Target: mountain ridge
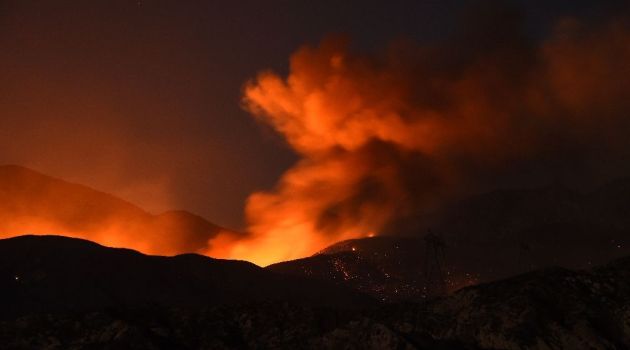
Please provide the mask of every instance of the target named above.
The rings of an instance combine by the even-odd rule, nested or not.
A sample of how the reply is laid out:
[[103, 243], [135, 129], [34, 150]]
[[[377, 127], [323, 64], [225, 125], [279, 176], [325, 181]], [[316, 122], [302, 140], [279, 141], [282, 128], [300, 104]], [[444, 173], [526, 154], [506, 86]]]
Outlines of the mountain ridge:
[[399, 236], [387, 235], [338, 242], [310, 257], [269, 265], [269, 269], [282, 273], [314, 277], [343, 283], [383, 300], [415, 300], [426, 297], [427, 279], [425, 275], [427, 262], [435, 262], [436, 256], [429, 254], [424, 237], [428, 228], [443, 239], [445, 244], [442, 270], [447, 288], [451, 291], [468, 285], [491, 281], [549, 266], [561, 266], [573, 269], [589, 268], [614, 258], [630, 254], [630, 200], [630, 178], [621, 178], [587, 193], [581, 193], [562, 186], [553, 185], [529, 189], [503, 189], [469, 197], [446, 207], [437, 219], [419, 227], [414, 235]]
[[190, 308], [279, 300], [304, 305], [332, 305], [336, 307], [349, 307], [371, 304], [371, 299], [343, 286], [303, 278], [280, 275], [263, 269], [250, 262], [216, 259], [196, 254], [183, 254], [169, 257], [146, 255], [127, 248], [109, 248], [96, 243], [80, 239], [57, 236], [37, 236], [31, 235], [0, 239], [0, 288], [5, 296], [0, 301], [3, 317], [52, 312], [85, 312], [103, 310], [111, 307], [124, 308], [157, 305]]
[[[62, 237], [29, 236], [0, 240], [0, 286], [7, 296], [0, 301], [3, 312], [0, 318], [0, 342], [6, 349], [129, 348], [173, 349], [291, 348], [310, 349], [334, 348], [357, 349], [582, 349], [627, 349], [630, 345], [630, 255], [587, 270], [574, 270], [556, 267], [532, 271], [504, 279], [463, 288], [443, 297], [395, 303], [373, 303], [348, 305], [340, 289], [303, 280], [287, 280], [291, 284], [298, 284], [303, 294], [296, 293], [278, 294], [275, 300], [258, 298], [236, 303], [202, 303], [189, 308], [175, 303], [117, 303], [86, 309], [59, 309], [33, 310], [30, 303], [20, 304], [19, 297], [35, 300], [32, 293], [10, 294], [15, 291], [7, 287], [8, 277], [14, 277], [18, 261], [36, 265], [38, 257], [46, 260], [46, 253], [16, 249], [16, 245], [44, 248], [47, 254], [63, 258], [67, 253], [51, 246], [51, 241], [64, 242], [69, 251], [79, 251], [86, 246], [98, 251], [121, 252], [158, 261], [219, 260], [191, 254], [168, 258], [146, 256], [129, 250], [106, 248], [93, 243]], [[304, 296], [313, 291], [327, 294], [334, 302], [326, 304], [310, 304]], [[7, 306], [31, 306], [30, 312], [7, 314]], [[178, 267], [179, 273], [185, 278], [196, 271], [185, 264]], [[276, 276], [249, 263], [236, 264], [263, 273], [265, 277]], [[37, 269], [32, 269], [21, 275], [25, 284], [37, 282], [28, 280], [28, 276], [37, 277]], [[39, 263], [53, 278], [57, 264]], [[253, 290], [251, 280], [241, 280], [242, 289]], [[85, 295], [75, 294], [72, 303], [85, 299]], [[108, 284], [116, 281], [116, 276], [105, 275]], [[101, 266], [111, 261], [97, 256]], [[257, 292], [264, 292], [265, 288], [255, 284]], [[159, 271], [166, 272], [169, 267], [161, 265]], [[46, 288], [46, 292], [55, 294], [55, 288]], [[357, 294], [345, 294], [353, 301]], [[92, 256], [96, 253], [88, 249], [87, 254]], [[125, 289], [135, 290], [133, 284]]]
[[212, 223], [198, 215], [182, 210], [173, 210], [154, 215], [125, 200], [104, 192], [82, 185], [55, 178], [24, 167], [13, 165], [0, 166], [0, 237], [8, 237], [26, 234], [55, 234], [88, 239], [110, 246], [119, 246], [130, 247], [147, 253], [167, 255], [192, 252], [200, 252], [208, 249], [210, 240], [221, 232], [229, 231], [236, 236], [240, 234]]

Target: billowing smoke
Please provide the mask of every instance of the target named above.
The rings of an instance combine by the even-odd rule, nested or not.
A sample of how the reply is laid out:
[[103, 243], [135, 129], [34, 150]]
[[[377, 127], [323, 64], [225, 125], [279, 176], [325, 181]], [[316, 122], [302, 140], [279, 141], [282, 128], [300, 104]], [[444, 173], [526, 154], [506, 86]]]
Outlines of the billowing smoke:
[[273, 191], [255, 193], [249, 197], [246, 209], [250, 235], [248, 239], [230, 241], [230, 237], [222, 237], [210, 254], [246, 259], [262, 264], [309, 255], [338, 240], [361, 237], [395, 230], [398, 221], [429, 212], [445, 200], [489, 186], [559, 180], [575, 183], [600, 180], [615, 172], [628, 170], [622, 160], [629, 147], [630, 115], [630, 30], [624, 17], [602, 23], [583, 23], [574, 19], [561, 20], [546, 40], [528, 40], [517, 20], [502, 15], [484, 25], [478, 26], [444, 45], [422, 47], [406, 42], [396, 43], [382, 53], [370, 55], [354, 53], [343, 39], [329, 38], [316, 47], [305, 46], [291, 56], [289, 76], [282, 77], [272, 72], [264, 72], [244, 86], [244, 107], [284, 137], [302, 159], [284, 174]]

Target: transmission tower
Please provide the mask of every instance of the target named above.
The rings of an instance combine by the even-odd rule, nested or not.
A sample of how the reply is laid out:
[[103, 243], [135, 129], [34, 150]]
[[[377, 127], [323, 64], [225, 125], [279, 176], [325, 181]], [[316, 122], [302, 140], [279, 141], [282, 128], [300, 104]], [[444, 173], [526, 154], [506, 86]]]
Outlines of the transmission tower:
[[441, 237], [434, 234], [429, 230], [424, 239], [425, 239], [426, 250], [424, 272], [426, 296], [436, 296], [445, 295], [447, 291], [444, 271], [445, 263], [445, 253], [446, 245], [444, 241]]
[[517, 265], [518, 269], [520, 270], [519, 273], [526, 272], [530, 271], [532, 267], [531, 264], [532, 263], [531, 258], [531, 253], [532, 253], [530, 245], [522, 241], [519, 245], [519, 252], [518, 256]]

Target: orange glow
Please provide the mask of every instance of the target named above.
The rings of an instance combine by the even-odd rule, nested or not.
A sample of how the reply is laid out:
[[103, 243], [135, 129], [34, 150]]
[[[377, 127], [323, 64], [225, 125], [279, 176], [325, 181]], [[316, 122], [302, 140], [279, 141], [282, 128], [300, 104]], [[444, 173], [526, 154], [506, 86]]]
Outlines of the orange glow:
[[[1, 238], [7, 238], [26, 234], [41, 235], [59, 235], [90, 240], [109, 247], [121, 247], [133, 249], [147, 254], [162, 255], [174, 255], [192, 252], [202, 252], [190, 239], [190, 234], [185, 229], [172, 227], [166, 229], [152, 220], [135, 222], [111, 218], [108, 222], [99, 221], [101, 227], [91, 227], [81, 222], [77, 221], [67, 225], [62, 223], [58, 220], [53, 220], [40, 217], [26, 216], [13, 217], [10, 221], [5, 220], [0, 226]], [[213, 235], [215, 231], [208, 231], [207, 235]]]
[[[261, 265], [308, 256], [340, 240], [375, 236], [385, 232], [404, 215], [423, 214], [465, 189], [470, 190], [488, 174], [503, 172], [508, 165], [526, 159], [557, 158], [557, 140], [561, 138], [567, 148], [597, 145], [596, 150], [627, 149], [630, 111], [630, 33], [624, 21], [613, 21], [596, 28], [584, 28], [578, 21], [562, 21], [552, 36], [537, 47], [527, 45], [502, 46], [482, 52], [454, 52], [443, 47], [392, 47], [389, 51], [370, 56], [349, 53], [344, 42], [330, 38], [317, 47], [305, 46], [292, 55], [287, 78], [265, 71], [244, 86], [243, 106], [262, 122], [271, 126], [299, 156], [299, 161], [282, 175], [274, 189], [250, 194], [245, 207], [248, 235], [219, 228], [196, 216], [184, 213], [150, 214], [126, 202], [67, 183], [56, 183], [20, 169], [0, 189], [0, 238], [26, 233], [59, 234], [88, 239], [110, 246], [129, 247], [147, 253], [168, 255], [194, 251], [220, 258], [248, 260]], [[103, 134], [100, 126], [75, 134], [88, 138]], [[162, 184], [145, 184], [150, 192], [136, 185], [129, 193], [152, 192]], [[114, 134], [104, 136], [106, 146], [119, 145]], [[116, 146], [122, 155], [128, 151], [122, 146]], [[106, 169], [115, 162], [105, 159]], [[28, 125], [19, 125], [19, 130], [29, 130]], [[68, 155], [77, 151], [67, 147]]]
[[193, 252], [200, 252], [207, 249], [208, 240], [218, 234], [222, 229], [197, 216], [184, 212], [167, 212], [160, 215], [152, 215], [129, 203], [104, 193], [92, 190], [86, 187], [61, 181], [24, 168], [13, 166], [0, 166], [0, 239], [25, 234], [53, 234], [86, 239], [108, 246], [132, 248], [148, 254], [169, 255]]
[[[285, 78], [266, 71], [245, 85], [244, 104], [259, 120], [272, 126], [300, 156], [301, 160], [284, 174], [273, 191], [254, 193], [249, 197], [246, 208], [250, 237], [234, 244], [226, 257], [247, 259], [263, 264], [310, 255], [339, 240], [372, 236], [406, 213], [428, 210], [458, 191], [475, 169], [503, 169], [508, 162], [553, 151], [557, 134], [571, 138], [578, 127], [576, 144], [588, 137], [610, 146], [618, 133], [630, 126], [627, 114], [619, 113], [601, 135], [593, 126], [601, 122], [598, 117], [615, 106], [628, 111], [628, 70], [624, 68], [630, 60], [630, 35], [627, 28], [613, 22], [585, 34], [561, 23], [552, 38], [535, 49], [524, 45], [478, 52], [450, 68], [439, 61], [442, 48], [406, 48], [375, 57], [357, 56], [347, 51], [344, 41], [326, 40], [318, 47], [303, 47], [290, 58], [290, 74]], [[625, 76], [608, 79], [612, 71]], [[605, 94], [601, 99], [593, 89]], [[594, 44], [602, 50], [589, 50]]]

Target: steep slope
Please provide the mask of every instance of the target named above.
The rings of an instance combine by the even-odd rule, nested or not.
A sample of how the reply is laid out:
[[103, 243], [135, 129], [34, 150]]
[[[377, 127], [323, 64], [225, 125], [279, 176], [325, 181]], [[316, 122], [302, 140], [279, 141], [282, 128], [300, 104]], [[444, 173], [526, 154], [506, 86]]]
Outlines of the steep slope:
[[630, 349], [630, 257], [587, 271], [575, 271], [558, 268], [545, 269], [490, 283], [464, 288], [447, 297], [417, 303], [383, 304], [379, 308], [346, 310], [301, 306], [288, 303], [258, 303], [236, 306], [224, 306], [191, 310], [170, 309], [157, 306], [103, 311], [86, 314], [33, 315], [0, 322], [0, 342], [8, 349], [46, 348], [51, 349], [135, 348], [168, 349], [226, 349], [243, 348], [276, 349], [528, 349], [554, 350], [567, 349]]
[[[435, 340], [457, 339], [471, 347], [487, 349], [627, 349], [630, 345], [630, 296], [629, 292], [630, 259], [626, 258], [589, 271], [575, 271], [557, 268], [535, 271], [508, 279], [463, 289], [448, 297], [439, 299], [417, 308], [400, 309], [400, 314], [390, 310], [384, 314], [397, 314], [394, 328], [404, 327], [403, 320], [417, 320], [415, 326], [427, 333]], [[419, 319], [418, 315], [428, 315]]]
[[198, 216], [182, 211], [167, 212], [159, 215], [152, 215], [132, 204], [105, 193], [50, 177], [19, 166], [0, 166], [0, 239], [25, 234], [55, 234], [87, 239], [110, 246], [128, 247], [152, 254], [169, 255], [200, 251], [207, 248], [208, 240], [224, 229], [213, 224]]
[[443, 272], [444, 282], [450, 291], [469, 285], [490, 281], [549, 266], [560, 266], [576, 269], [588, 268], [615, 258], [630, 254], [630, 222], [627, 218], [629, 213], [630, 181], [621, 179], [587, 194], [583, 194], [558, 186], [524, 190], [501, 190], [471, 197], [446, 207], [412, 237], [385, 236], [345, 241], [331, 246], [312, 257], [271, 265], [270, 270], [293, 275], [304, 275], [341, 282], [384, 300], [415, 300], [425, 297], [427, 290], [426, 265], [436, 258], [428, 253], [424, 237], [429, 227], [443, 238], [446, 245]]
[[0, 240], [0, 289], [4, 295], [0, 302], [3, 317], [37, 313], [101, 310], [112, 307], [119, 308], [159, 305], [170, 307], [203, 307], [226, 304], [239, 304], [257, 301], [276, 300], [308, 305], [358, 306], [368, 303], [369, 298], [331, 283], [320, 282], [274, 274], [248, 262], [213, 259], [195, 254], [180, 255], [173, 257], [148, 256], [126, 249], [107, 248], [88, 241], [56, 236], [22, 236]]
[[388, 301], [421, 299], [426, 295], [423, 289], [424, 243], [421, 239], [413, 238], [383, 237], [343, 241], [333, 245], [311, 257], [273, 264], [266, 268], [272, 271], [290, 275], [298, 275], [338, 282], [380, 299]]

